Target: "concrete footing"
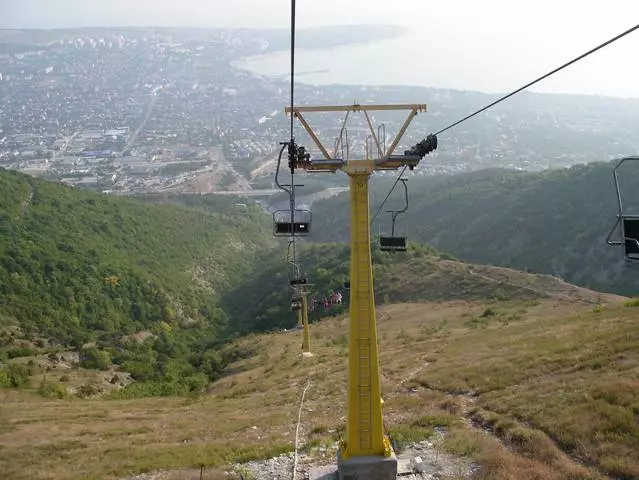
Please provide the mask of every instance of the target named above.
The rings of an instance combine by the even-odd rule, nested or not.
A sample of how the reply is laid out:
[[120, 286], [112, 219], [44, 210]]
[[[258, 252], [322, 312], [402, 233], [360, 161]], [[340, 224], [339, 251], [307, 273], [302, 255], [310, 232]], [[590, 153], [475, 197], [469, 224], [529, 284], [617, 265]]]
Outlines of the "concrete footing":
[[313, 353], [309, 352], [302, 352], [302, 357], [313, 357], [314, 355]]
[[338, 454], [338, 480], [395, 480], [397, 477], [397, 468], [398, 464], [396, 456], [394, 454], [388, 457], [378, 456], [353, 457], [343, 461]]

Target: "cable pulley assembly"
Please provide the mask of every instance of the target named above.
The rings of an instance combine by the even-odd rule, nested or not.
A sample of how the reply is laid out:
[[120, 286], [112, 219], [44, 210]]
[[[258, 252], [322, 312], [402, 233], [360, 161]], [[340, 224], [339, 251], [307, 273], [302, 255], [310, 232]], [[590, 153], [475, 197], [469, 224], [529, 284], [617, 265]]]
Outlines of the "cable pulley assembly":
[[[437, 149], [438, 141], [436, 134], [429, 134], [425, 139], [415, 145], [410, 149], [405, 151], [405, 156], [418, 156], [422, 158], [433, 151]], [[409, 165], [409, 169], [413, 170], [415, 166]]]
[[294, 174], [295, 168], [303, 168], [310, 163], [310, 153], [307, 152], [304, 146], [298, 146], [294, 141], [288, 142], [288, 165], [292, 175]]

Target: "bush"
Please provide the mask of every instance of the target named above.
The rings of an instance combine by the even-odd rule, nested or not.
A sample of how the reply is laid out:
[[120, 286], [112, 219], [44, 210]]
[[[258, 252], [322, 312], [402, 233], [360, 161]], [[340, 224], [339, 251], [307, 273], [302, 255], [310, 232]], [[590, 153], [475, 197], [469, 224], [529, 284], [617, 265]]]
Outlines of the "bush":
[[94, 347], [92, 347], [82, 350], [80, 357], [81, 366], [85, 368], [92, 369], [107, 370], [112, 363], [111, 357], [109, 353], [98, 349]]
[[639, 307], [639, 298], [634, 298], [625, 302], [624, 306], [628, 308], [632, 308]]
[[34, 349], [30, 347], [24, 346], [14, 346], [7, 349], [7, 355], [8, 359], [31, 356], [37, 355], [38, 352]]
[[0, 370], [0, 388], [6, 388], [11, 386], [10, 378], [7, 372], [3, 370]]
[[68, 391], [66, 387], [60, 383], [48, 382], [43, 381], [40, 385], [38, 392], [42, 397], [49, 398], [62, 399], [68, 397]]
[[78, 389], [75, 395], [81, 398], [85, 398], [94, 396], [100, 394], [101, 390], [97, 386], [90, 384], [83, 384], [78, 387]]
[[24, 365], [20, 364], [10, 364], [3, 370], [5, 371], [0, 370], [0, 386], [6, 387], [17, 388], [21, 387], [27, 384], [30, 376], [33, 372], [31, 369]]
[[485, 309], [481, 316], [483, 318], [491, 317], [496, 315], [496, 311], [490, 307], [489, 307]]

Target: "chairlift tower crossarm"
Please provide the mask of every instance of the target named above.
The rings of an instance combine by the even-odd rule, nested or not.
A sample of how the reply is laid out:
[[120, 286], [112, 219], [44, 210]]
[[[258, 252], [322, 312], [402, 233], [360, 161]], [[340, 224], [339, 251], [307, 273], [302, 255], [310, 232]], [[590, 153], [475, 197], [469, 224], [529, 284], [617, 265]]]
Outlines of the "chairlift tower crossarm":
[[[391, 155], [412, 120], [418, 113], [426, 111], [426, 104], [364, 105], [355, 104], [344, 106], [312, 106], [286, 107], [286, 113], [295, 115], [323, 155], [325, 159], [301, 162], [297, 167], [310, 172], [335, 172], [342, 169], [349, 177], [350, 193], [350, 244], [351, 248], [350, 271], [350, 299], [349, 312], [350, 326], [347, 401], [347, 418], [346, 439], [340, 450], [340, 457], [343, 461], [353, 457], [381, 456], [386, 457], [392, 456], [392, 448], [383, 430], [382, 406], [372, 263], [368, 181], [375, 170], [395, 170], [404, 166], [414, 168], [424, 156], [407, 152], [403, 155]], [[371, 121], [367, 121], [380, 156], [377, 160], [369, 159], [339, 159], [331, 156], [302, 114], [314, 112], [346, 112], [347, 119], [350, 112], [365, 112], [377, 110], [388, 111], [407, 110], [409, 114], [389, 148], [383, 151]], [[335, 145], [339, 146], [339, 138]]]
[[[339, 137], [334, 150], [335, 156], [331, 157], [328, 152], [328, 150], [319, 139], [307, 121], [302, 114], [307, 113], [320, 112], [324, 113], [331, 112], [346, 112], [341, 131], [343, 132], [350, 113], [351, 112], [364, 112], [372, 137], [375, 141], [380, 157], [385, 158], [391, 156], [406, 131], [412, 120], [418, 113], [427, 111], [427, 104], [403, 104], [361, 105], [356, 103], [352, 105], [341, 106], [301, 106], [285, 107], [285, 114], [293, 114], [300, 122], [315, 144], [322, 153], [325, 160], [332, 160], [336, 157], [341, 136]], [[409, 113], [402, 126], [388, 149], [384, 152], [379, 142], [378, 137], [367, 112], [372, 111], [400, 111], [408, 109]]]

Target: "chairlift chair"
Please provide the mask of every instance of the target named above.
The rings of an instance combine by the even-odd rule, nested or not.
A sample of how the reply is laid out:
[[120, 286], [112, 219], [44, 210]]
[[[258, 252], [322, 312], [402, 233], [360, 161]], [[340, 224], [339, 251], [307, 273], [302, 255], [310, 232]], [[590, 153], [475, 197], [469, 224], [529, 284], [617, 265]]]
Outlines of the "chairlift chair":
[[[627, 261], [634, 262], [639, 262], [639, 214], [629, 214], [624, 211], [621, 191], [618, 176], [618, 169], [627, 161], [638, 161], [639, 157], [626, 157], [619, 160], [613, 171], [613, 176], [617, 195], [618, 207], [617, 219], [607, 238], [607, 244], [613, 246], [618, 246], [622, 245], [624, 248], [624, 256]], [[619, 227], [621, 240], [611, 240], [612, 236]]]
[[302, 298], [299, 296], [293, 296], [291, 299], [291, 310], [293, 311], [297, 311], [302, 309]]
[[310, 234], [311, 220], [311, 214], [310, 210], [301, 208], [295, 208], [295, 187], [304, 185], [296, 185], [292, 180], [290, 184], [281, 184], [279, 180], [280, 167], [284, 151], [288, 146], [289, 154], [289, 166], [291, 169], [291, 181], [293, 178], [294, 164], [299, 160], [299, 156], [303, 157], [304, 161], [308, 160], [304, 148], [289, 142], [284, 142], [279, 154], [276, 170], [275, 180], [276, 186], [289, 195], [290, 208], [286, 209], [277, 210], [273, 212], [273, 232], [275, 237], [290, 236], [302, 236]]
[[397, 216], [405, 212], [408, 208], [408, 193], [406, 183], [407, 179], [403, 178], [400, 178], [404, 188], [405, 198], [405, 207], [399, 210], [392, 210], [386, 211], [392, 215], [392, 220], [391, 235], [389, 236], [379, 235], [379, 245], [380, 251], [397, 252], [404, 252], [407, 250], [406, 237], [402, 236], [395, 236], [395, 227]]
[[277, 236], [304, 236], [310, 234], [311, 222], [312, 213], [308, 209], [295, 209], [293, 210], [278, 210], [273, 213], [274, 235]]
[[308, 287], [308, 279], [307, 275], [302, 273], [300, 266], [294, 259], [291, 248], [294, 242], [292, 238], [288, 243], [287, 254], [287, 262], [289, 265], [288, 277], [289, 281], [289, 285], [295, 290], [303, 290]]
[[288, 281], [292, 287], [299, 286], [304, 286], [308, 285], [308, 279], [305, 275], [297, 278], [292, 278]]
[[404, 252], [407, 250], [406, 241], [406, 237], [392, 236], [379, 236], [379, 246], [381, 251], [392, 251], [390, 252], [399, 251]]

